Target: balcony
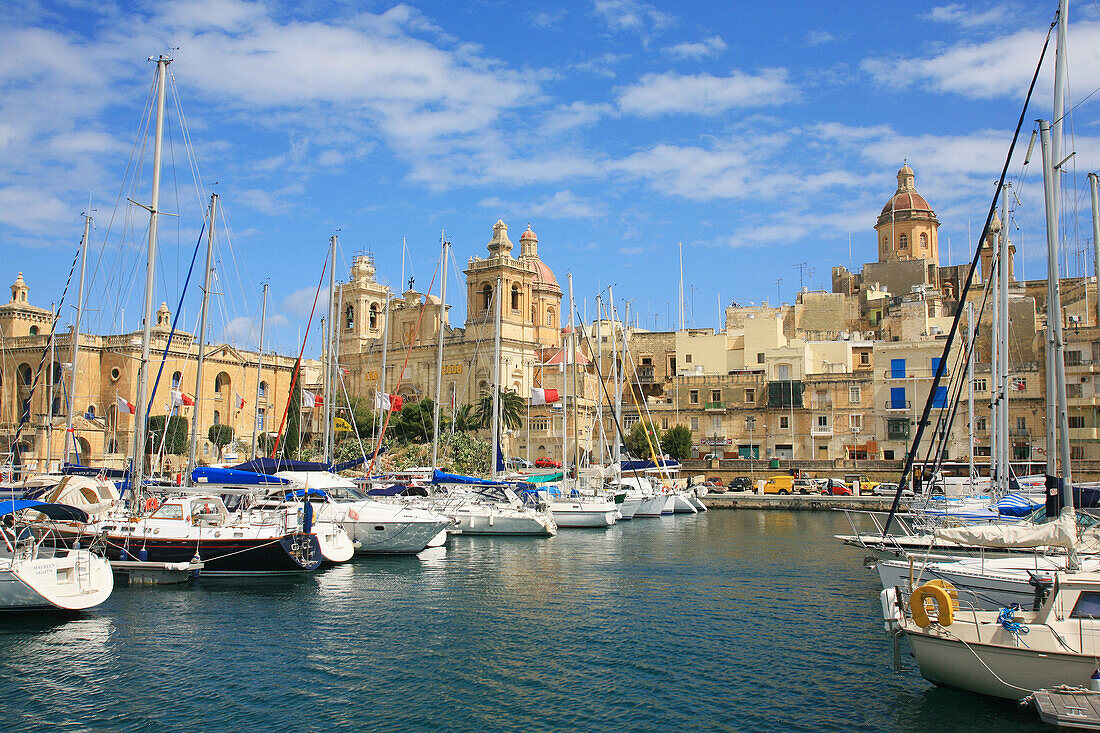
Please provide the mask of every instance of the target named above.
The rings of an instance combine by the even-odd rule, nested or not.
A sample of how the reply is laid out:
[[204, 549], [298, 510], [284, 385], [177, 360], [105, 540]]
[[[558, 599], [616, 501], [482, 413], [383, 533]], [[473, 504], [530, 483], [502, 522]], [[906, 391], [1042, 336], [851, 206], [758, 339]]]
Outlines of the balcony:
[[725, 403], [720, 401], [718, 402], [708, 402], [704, 403], [704, 407], [705, 411], [710, 412], [725, 412]]
[[912, 403], [908, 400], [887, 400], [884, 405], [884, 409], [894, 411], [907, 410], [911, 409]]
[[820, 426], [822, 425], [813, 425], [810, 432], [811, 436], [818, 437], [831, 437], [833, 434], [833, 427], [830, 425]]
[[[933, 379], [935, 376], [935, 370], [931, 368], [915, 369], [907, 368], [904, 372], [888, 369], [883, 372], [883, 378], [886, 380], [892, 380]], [[942, 378], [945, 382], [950, 380], [951, 376], [951, 369], [945, 368]]]

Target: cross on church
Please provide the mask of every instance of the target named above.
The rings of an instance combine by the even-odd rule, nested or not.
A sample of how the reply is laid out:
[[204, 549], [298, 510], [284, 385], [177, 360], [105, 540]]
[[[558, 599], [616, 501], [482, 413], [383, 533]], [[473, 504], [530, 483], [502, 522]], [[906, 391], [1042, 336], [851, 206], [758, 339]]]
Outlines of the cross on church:
[[414, 277], [410, 277], [408, 281], [408, 290], [412, 291], [414, 282]]

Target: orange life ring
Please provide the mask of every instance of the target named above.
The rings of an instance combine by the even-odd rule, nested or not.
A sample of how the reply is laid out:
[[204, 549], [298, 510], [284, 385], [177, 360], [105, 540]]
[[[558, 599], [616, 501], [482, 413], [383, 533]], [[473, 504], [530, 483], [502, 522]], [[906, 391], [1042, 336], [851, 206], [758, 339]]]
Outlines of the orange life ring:
[[[954, 613], [959, 606], [957, 589], [948, 581], [940, 579], [934, 579], [914, 590], [910, 600], [910, 611], [914, 621], [920, 628], [925, 628], [933, 623], [928, 613], [934, 609], [936, 616], [936, 622], [941, 626], [950, 626], [954, 619]], [[929, 608], [930, 603], [934, 608]]]
[[145, 501], [144, 508], [146, 512], [152, 512], [156, 510], [159, 506], [159, 501], [154, 497], [148, 497]]

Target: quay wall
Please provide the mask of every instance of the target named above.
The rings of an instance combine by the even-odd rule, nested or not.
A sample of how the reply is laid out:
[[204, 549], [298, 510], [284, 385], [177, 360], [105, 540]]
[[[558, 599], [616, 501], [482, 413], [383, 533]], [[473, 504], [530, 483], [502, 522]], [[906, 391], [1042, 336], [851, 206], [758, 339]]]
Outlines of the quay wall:
[[[900, 460], [860, 460], [856, 461], [839, 459], [807, 460], [780, 459], [776, 460], [724, 459], [720, 460], [686, 460], [681, 463], [680, 477], [702, 476], [708, 479], [718, 477], [726, 484], [734, 477], [747, 477], [762, 479], [772, 475], [789, 474], [792, 469], [798, 469], [813, 478], [843, 478], [845, 474], [861, 474], [875, 482], [896, 482], [900, 476], [904, 463]], [[1073, 461], [1073, 475], [1075, 480], [1086, 481], [1100, 481], [1100, 460], [1085, 459]], [[1017, 475], [1041, 474], [1045, 470], [1042, 462], [1013, 462], [1012, 466]], [[952, 462], [945, 465], [948, 475], [965, 475], [968, 468], [965, 463]], [[989, 458], [985, 457], [978, 460], [979, 471], [983, 475], [987, 475]]]
[[[893, 498], [864, 496], [857, 497], [845, 496], [801, 495], [759, 495], [748, 492], [729, 492], [731, 493], [709, 494], [701, 499], [710, 510], [750, 509], [758, 510], [830, 511], [834, 509], [841, 508], [869, 511], [889, 511]], [[903, 499], [900, 507], [903, 511], [908, 508], [908, 500]]]

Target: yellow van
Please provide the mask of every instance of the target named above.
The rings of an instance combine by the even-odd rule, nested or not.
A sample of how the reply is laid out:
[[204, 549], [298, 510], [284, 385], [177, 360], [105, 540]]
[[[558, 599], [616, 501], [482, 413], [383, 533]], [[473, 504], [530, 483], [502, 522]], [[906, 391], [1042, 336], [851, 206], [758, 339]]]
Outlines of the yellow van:
[[765, 482], [762, 491], [763, 494], [781, 494], [785, 495], [794, 493], [794, 477], [787, 475], [776, 475], [768, 478]]

